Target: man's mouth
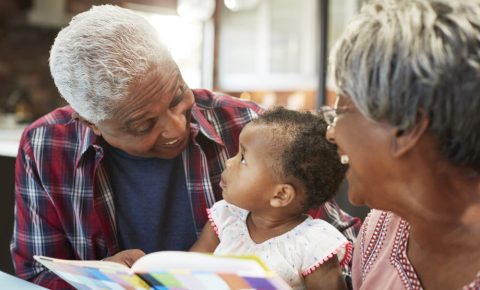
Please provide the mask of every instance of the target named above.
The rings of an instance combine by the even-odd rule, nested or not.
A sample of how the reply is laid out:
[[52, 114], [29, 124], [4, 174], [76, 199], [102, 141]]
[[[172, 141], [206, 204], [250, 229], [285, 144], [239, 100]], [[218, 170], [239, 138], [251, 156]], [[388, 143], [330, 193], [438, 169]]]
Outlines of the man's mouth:
[[163, 143], [163, 145], [173, 145], [179, 142], [180, 138], [175, 138], [177, 139], [174, 139], [170, 141]]

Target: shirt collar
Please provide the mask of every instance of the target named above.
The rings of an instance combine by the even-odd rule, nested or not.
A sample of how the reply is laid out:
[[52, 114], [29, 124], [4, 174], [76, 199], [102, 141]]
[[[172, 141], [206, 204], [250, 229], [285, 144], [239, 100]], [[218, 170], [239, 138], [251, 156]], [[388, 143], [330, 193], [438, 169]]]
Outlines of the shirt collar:
[[99, 136], [94, 133], [92, 129], [78, 121], [72, 119], [70, 122], [70, 125], [77, 126], [77, 132], [79, 132], [79, 154], [76, 161], [76, 166], [78, 167], [80, 160], [86, 155], [90, 148], [94, 148], [95, 152], [100, 153], [103, 157], [103, 146], [105, 145], [105, 141]]
[[194, 104], [191, 111], [192, 117], [197, 123], [200, 131], [204, 136], [220, 145], [224, 146], [224, 144], [222, 140], [215, 129], [207, 119], [203, 112], [202, 111], [197, 105], [198, 104]]

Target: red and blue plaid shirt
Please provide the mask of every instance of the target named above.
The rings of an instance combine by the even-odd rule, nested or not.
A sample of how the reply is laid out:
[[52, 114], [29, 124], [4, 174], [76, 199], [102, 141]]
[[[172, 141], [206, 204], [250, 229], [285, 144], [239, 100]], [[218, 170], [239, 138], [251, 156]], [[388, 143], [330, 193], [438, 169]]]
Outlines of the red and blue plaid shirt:
[[[11, 244], [11, 252], [16, 272], [18, 276], [51, 289], [70, 288], [66, 283], [34, 260], [32, 255], [40, 255], [65, 259], [88, 260], [98, 260], [114, 254], [119, 251], [117, 236], [112, 188], [102, 160], [104, 142], [102, 138], [96, 136], [91, 129], [72, 119], [73, 110], [69, 107], [63, 107], [52, 112], [33, 123], [24, 131], [20, 144], [16, 165], [16, 192], [14, 233]], [[186, 175], [187, 185], [194, 214], [198, 234], [207, 220], [206, 210], [222, 197], [219, 185], [220, 177], [226, 160], [238, 152], [238, 137], [242, 128], [262, 111], [256, 104], [202, 90], [193, 90], [197, 102], [192, 109], [191, 141], [182, 154]], [[359, 225], [359, 220], [344, 214], [333, 201], [310, 213], [315, 217], [323, 218], [338, 228], [349, 238], [353, 240]]]

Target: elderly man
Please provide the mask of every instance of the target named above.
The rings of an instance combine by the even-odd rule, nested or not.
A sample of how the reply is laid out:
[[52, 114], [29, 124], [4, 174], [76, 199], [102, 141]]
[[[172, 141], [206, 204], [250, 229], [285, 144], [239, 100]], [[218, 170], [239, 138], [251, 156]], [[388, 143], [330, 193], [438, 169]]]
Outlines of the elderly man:
[[[178, 68], [167, 51], [160, 43], [153, 28], [140, 16], [126, 9], [113, 6], [98, 6], [73, 18], [70, 24], [59, 33], [51, 50], [50, 67], [53, 78], [60, 93], [70, 106], [55, 110], [28, 127], [22, 137], [16, 164], [16, 211], [14, 232], [11, 249], [17, 275], [50, 288], [68, 287], [62, 281], [33, 260], [33, 254], [68, 259], [104, 259], [129, 265], [144, 253], [162, 250], [187, 250], [192, 246], [207, 219], [205, 209], [221, 198], [219, 183], [225, 160], [235, 155], [238, 149], [238, 135], [243, 126], [262, 111], [257, 105], [204, 90], [190, 90], [183, 80]], [[327, 219], [353, 239], [351, 226], [356, 222], [342, 213], [333, 202], [314, 214]]]

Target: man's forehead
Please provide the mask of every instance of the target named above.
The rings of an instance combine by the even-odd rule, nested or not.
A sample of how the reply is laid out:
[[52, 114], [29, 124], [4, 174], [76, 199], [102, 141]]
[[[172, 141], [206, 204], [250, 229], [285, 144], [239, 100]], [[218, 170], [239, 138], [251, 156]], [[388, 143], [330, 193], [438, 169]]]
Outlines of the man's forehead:
[[176, 88], [181, 84], [183, 80], [179, 70], [176, 64], [172, 64], [167, 62], [165, 65], [157, 65], [149, 70], [146, 74], [141, 76], [137, 80], [133, 80], [131, 92], [135, 93], [135, 91], [138, 93], [147, 92], [151, 90], [155, 90], [160, 91], [164, 93], [174, 93]]

